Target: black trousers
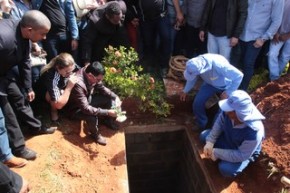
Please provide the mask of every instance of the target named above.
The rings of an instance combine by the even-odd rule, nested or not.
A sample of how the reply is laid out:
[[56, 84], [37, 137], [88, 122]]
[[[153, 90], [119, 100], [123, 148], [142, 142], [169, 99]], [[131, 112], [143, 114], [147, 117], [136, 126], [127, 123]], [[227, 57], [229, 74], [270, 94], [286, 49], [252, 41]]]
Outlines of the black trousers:
[[21, 130], [17, 119], [12, 107], [11, 106], [8, 100], [7, 96], [0, 96], [0, 104], [3, 114], [5, 118], [5, 123], [8, 134], [10, 148], [11, 148], [13, 152], [17, 151], [21, 151], [25, 146], [24, 136], [23, 135]]
[[8, 99], [11, 105], [14, 110], [16, 115], [19, 120], [20, 121], [29, 127], [29, 129], [39, 129], [42, 125], [41, 121], [36, 118], [35, 117], [32, 109], [30, 105], [29, 101], [27, 101], [16, 82], [12, 81], [10, 82], [9, 83], [7, 89]]
[[[74, 114], [72, 118], [74, 119], [81, 120], [85, 120], [90, 133], [92, 137], [95, 137], [100, 134], [99, 133], [98, 124], [99, 126], [99, 119], [97, 115], [90, 115], [82, 113], [81, 109]], [[99, 108], [107, 109], [111, 109], [112, 104], [112, 100], [107, 96], [95, 94], [89, 100], [89, 104], [94, 107]]]

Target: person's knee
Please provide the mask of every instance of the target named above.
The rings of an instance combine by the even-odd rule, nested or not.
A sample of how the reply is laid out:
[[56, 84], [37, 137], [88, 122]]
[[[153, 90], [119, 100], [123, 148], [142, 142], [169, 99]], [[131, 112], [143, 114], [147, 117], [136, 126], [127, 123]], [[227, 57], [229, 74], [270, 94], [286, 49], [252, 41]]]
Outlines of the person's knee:
[[202, 143], [206, 143], [206, 138], [209, 134], [210, 133], [210, 129], [209, 129], [202, 131], [199, 136], [199, 138]]
[[229, 164], [221, 162], [220, 164], [219, 162], [219, 170], [222, 175], [222, 176], [232, 178], [237, 176], [240, 172], [239, 172], [231, 167], [230, 166]]

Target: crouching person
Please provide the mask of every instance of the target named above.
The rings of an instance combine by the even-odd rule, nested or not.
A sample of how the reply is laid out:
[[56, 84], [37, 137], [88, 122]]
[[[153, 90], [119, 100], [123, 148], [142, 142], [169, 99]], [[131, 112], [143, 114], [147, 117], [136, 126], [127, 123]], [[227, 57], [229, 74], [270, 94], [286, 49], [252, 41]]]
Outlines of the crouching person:
[[115, 119], [117, 116], [116, 110], [112, 109], [113, 102], [116, 107], [121, 107], [121, 102], [118, 96], [113, 92], [109, 89], [103, 85], [102, 81], [105, 74], [105, 70], [101, 63], [96, 61], [80, 69], [77, 73], [79, 80], [75, 85], [71, 92], [69, 100], [66, 106], [71, 118], [81, 120], [85, 120], [90, 131], [91, 135], [96, 142], [101, 145], [106, 145], [106, 140], [99, 132], [98, 126], [99, 122], [99, 115], [103, 118], [105, 125], [114, 130], [118, 130], [118, 126], [115, 123]]
[[49, 64], [43, 67], [41, 71], [41, 82], [44, 86], [45, 91], [44, 92], [46, 101], [50, 104], [51, 110], [51, 123], [58, 125], [59, 123], [59, 119], [58, 110], [62, 109], [67, 103], [72, 89], [78, 80], [77, 76], [74, 73], [76, 66], [75, 62], [73, 58], [70, 54], [66, 53], [61, 53], [52, 59]]
[[201, 140], [207, 144], [204, 147], [204, 153], [205, 157], [210, 158], [214, 161], [218, 160], [219, 170], [224, 177], [234, 177], [241, 173], [248, 165], [251, 162], [255, 161], [261, 150], [262, 141], [264, 137], [264, 127], [262, 121], [265, 118], [254, 105], [249, 95], [244, 91], [240, 90], [236, 90], [226, 99], [219, 101], [219, 104], [221, 111], [214, 124], [212, 129], [203, 131], [200, 135]]

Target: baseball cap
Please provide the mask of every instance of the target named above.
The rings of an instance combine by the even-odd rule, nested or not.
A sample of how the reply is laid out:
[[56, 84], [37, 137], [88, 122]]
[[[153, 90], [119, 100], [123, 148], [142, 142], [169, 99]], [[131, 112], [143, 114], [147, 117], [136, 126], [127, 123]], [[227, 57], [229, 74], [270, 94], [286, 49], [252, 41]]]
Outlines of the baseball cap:
[[187, 81], [191, 81], [194, 80], [197, 75], [201, 74], [201, 72], [203, 68], [206, 64], [206, 62], [203, 57], [199, 56], [194, 58], [193, 58], [187, 61], [186, 64], [186, 68], [184, 72], [184, 76]]
[[245, 91], [241, 90], [235, 90], [229, 97], [229, 98], [219, 101], [219, 105], [222, 111], [228, 112], [231, 111], [235, 111], [239, 119], [244, 122], [247, 121], [254, 120], [258, 120], [265, 119], [265, 118], [256, 107], [252, 102], [252, 100], [250, 96]]

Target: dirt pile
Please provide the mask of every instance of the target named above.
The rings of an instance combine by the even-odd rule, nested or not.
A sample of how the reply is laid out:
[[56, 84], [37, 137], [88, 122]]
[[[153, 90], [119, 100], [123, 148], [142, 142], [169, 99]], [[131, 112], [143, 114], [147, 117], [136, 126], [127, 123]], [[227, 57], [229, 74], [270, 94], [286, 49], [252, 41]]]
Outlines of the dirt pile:
[[252, 99], [262, 113], [266, 118], [264, 122], [266, 137], [263, 143], [263, 151], [276, 166], [282, 174], [283, 173], [289, 177], [290, 173], [290, 74], [282, 77], [279, 80], [267, 83], [265, 86], [259, 88], [251, 94]]

